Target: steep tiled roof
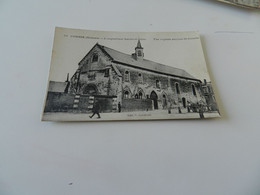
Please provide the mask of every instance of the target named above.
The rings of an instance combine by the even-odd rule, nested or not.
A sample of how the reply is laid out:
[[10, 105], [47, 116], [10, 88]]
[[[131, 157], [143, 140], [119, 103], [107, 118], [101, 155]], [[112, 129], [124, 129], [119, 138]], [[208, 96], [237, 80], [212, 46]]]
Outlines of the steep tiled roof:
[[97, 44], [103, 51], [111, 57], [113, 61], [127, 65], [148, 70], [159, 73], [176, 76], [179, 77], [186, 78], [200, 81], [188, 73], [184, 70], [177, 68], [165, 65], [159, 63], [144, 59], [137, 59], [137, 60], [132, 56], [118, 51], [105, 46], [104, 46]]

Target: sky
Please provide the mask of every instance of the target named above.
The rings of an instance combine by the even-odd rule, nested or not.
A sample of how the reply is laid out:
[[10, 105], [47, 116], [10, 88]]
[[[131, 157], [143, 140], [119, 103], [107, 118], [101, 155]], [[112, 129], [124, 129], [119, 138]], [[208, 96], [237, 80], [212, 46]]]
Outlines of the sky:
[[141, 32], [137, 33], [133, 32], [117, 32], [95, 31], [61, 28], [56, 28], [53, 46], [49, 80], [56, 81], [65, 81], [67, 77], [67, 73], [69, 73], [70, 77], [73, 75], [78, 67], [78, 64], [82, 59], [97, 42], [100, 44], [130, 55], [135, 52], [135, 48], [139, 38], [141, 41], [142, 46], [144, 49], [144, 58], [148, 60], [154, 61], [162, 64], [182, 69], [186, 71], [196, 78], [201, 80], [206, 79], [210, 81], [202, 48], [198, 32], [171, 32], [167, 33], [163, 32], [151, 33]]

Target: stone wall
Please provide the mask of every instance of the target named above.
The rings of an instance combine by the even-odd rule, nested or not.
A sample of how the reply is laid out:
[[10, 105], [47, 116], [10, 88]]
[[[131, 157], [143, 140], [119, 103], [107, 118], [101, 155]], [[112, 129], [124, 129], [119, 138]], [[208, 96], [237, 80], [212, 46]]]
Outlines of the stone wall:
[[78, 108], [76, 109], [74, 109], [74, 111], [83, 113], [86, 112], [86, 113], [91, 111], [91, 109], [90, 111], [88, 107], [89, 103], [89, 96], [80, 96], [79, 101]]
[[[165, 108], [164, 101], [165, 96], [167, 107], [172, 106], [176, 106], [183, 107], [183, 97], [186, 104], [191, 103], [197, 103], [201, 101], [205, 102], [205, 98], [203, 96], [201, 88], [201, 82], [193, 80], [159, 74], [144, 70], [118, 64], [116, 66], [122, 75], [122, 87], [123, 89], [122, 94], [127, 89], [130, 93], [130, 99], [134, 99], [136, 95], [140, 90], [144, 93], [143, 97], [149, 99], [152, 92], [155, 92], [158, 97], [157, 102], [158, 100], [158, 105], [159, 109]], [[125, 73], [127, 70], [129, 73], [129, 82], [124, 78], [126, 77]], [[179, 87], [179, 93], [177, 93], [176, 82]], [[192, 85], [194, 86], [195, 93], [193, 92]], [[159, 81], [159, 84], [156, 82]]]
[[113, 110], [113, 97], [103, 96], [96, 96], [95, 99], [99, 101], [100, 107], [101, 107], [100, 112], [112, 112]]
[[44, 112], [68, 112], [72, 110], [73, 110], [73, 106], [74, 96], [73, 94], [69, 94], [58, 92], [48, 92], [47, 96], [46, 103], [44, 110]]
[[122, 112], [137, 111], [146, 111], [154, 109], [152, 107], [152, 100], [148, 99], [123, 99], [122, 104]]
[[[74, 98], [75, 100], [75, 96], [74, 94], [70, 94], [57, 92], [48, 92], [46, 103], [44, 110], [44, 112], [63, 112], [84, 113], [89, 113], [92, 111], [89, 107], [89, 96], [87, 95], [80, 95], [77, 108], [72, 106], [75, 105]], [[93, 98], [99, 100], [100, 105], [101, 109], [100, 112], [112, 112], [113, 108], [113, 98], [116, 96], [96, 96]]]

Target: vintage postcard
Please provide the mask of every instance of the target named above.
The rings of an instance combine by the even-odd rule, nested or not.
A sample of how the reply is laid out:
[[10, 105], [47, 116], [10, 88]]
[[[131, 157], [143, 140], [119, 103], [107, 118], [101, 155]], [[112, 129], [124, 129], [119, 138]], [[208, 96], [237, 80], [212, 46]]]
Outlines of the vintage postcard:
[[218, 0], [218, 1], [234, 5], [248, 8], [253, 8], [260, 9], [260, 0]]
[[62, 28], [56, 28], [47, 90], [42, 117], [43, 121], [84, 121], [149, 120], [207, 118], [220, 117], [219, 111], [205, 61], [199, 34], [197, 31], [191, 32], [115, 32], [82, 30]]

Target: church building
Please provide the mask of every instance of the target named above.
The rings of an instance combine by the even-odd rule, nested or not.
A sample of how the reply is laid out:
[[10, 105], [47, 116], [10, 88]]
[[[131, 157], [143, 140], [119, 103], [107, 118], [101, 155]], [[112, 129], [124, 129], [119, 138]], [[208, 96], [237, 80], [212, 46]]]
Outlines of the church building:
[[74, 108], [82, 109], [79, 103], [81, 97], [89, 97], [103, 100], [103, 111], [118, 111], [118, 104], [122, 112], [133, 111], [142, 111], [168, 109], [177, 109], [183, 113], [187, 112], [187, 106], [191, 104], [206, 103], [202, 90], [202, 82], [198, 79], [194, 77], [184, 70], [145, 59], [144, 49], [139, 39], [133, 54], [126, 54], [111, 48], [96, 43], [93, 47], [78, 64], [78, 68], [75, 73], [71, 78], [69, 87], [68, 94], [74, 94], [78, 99], [74, 104]]

